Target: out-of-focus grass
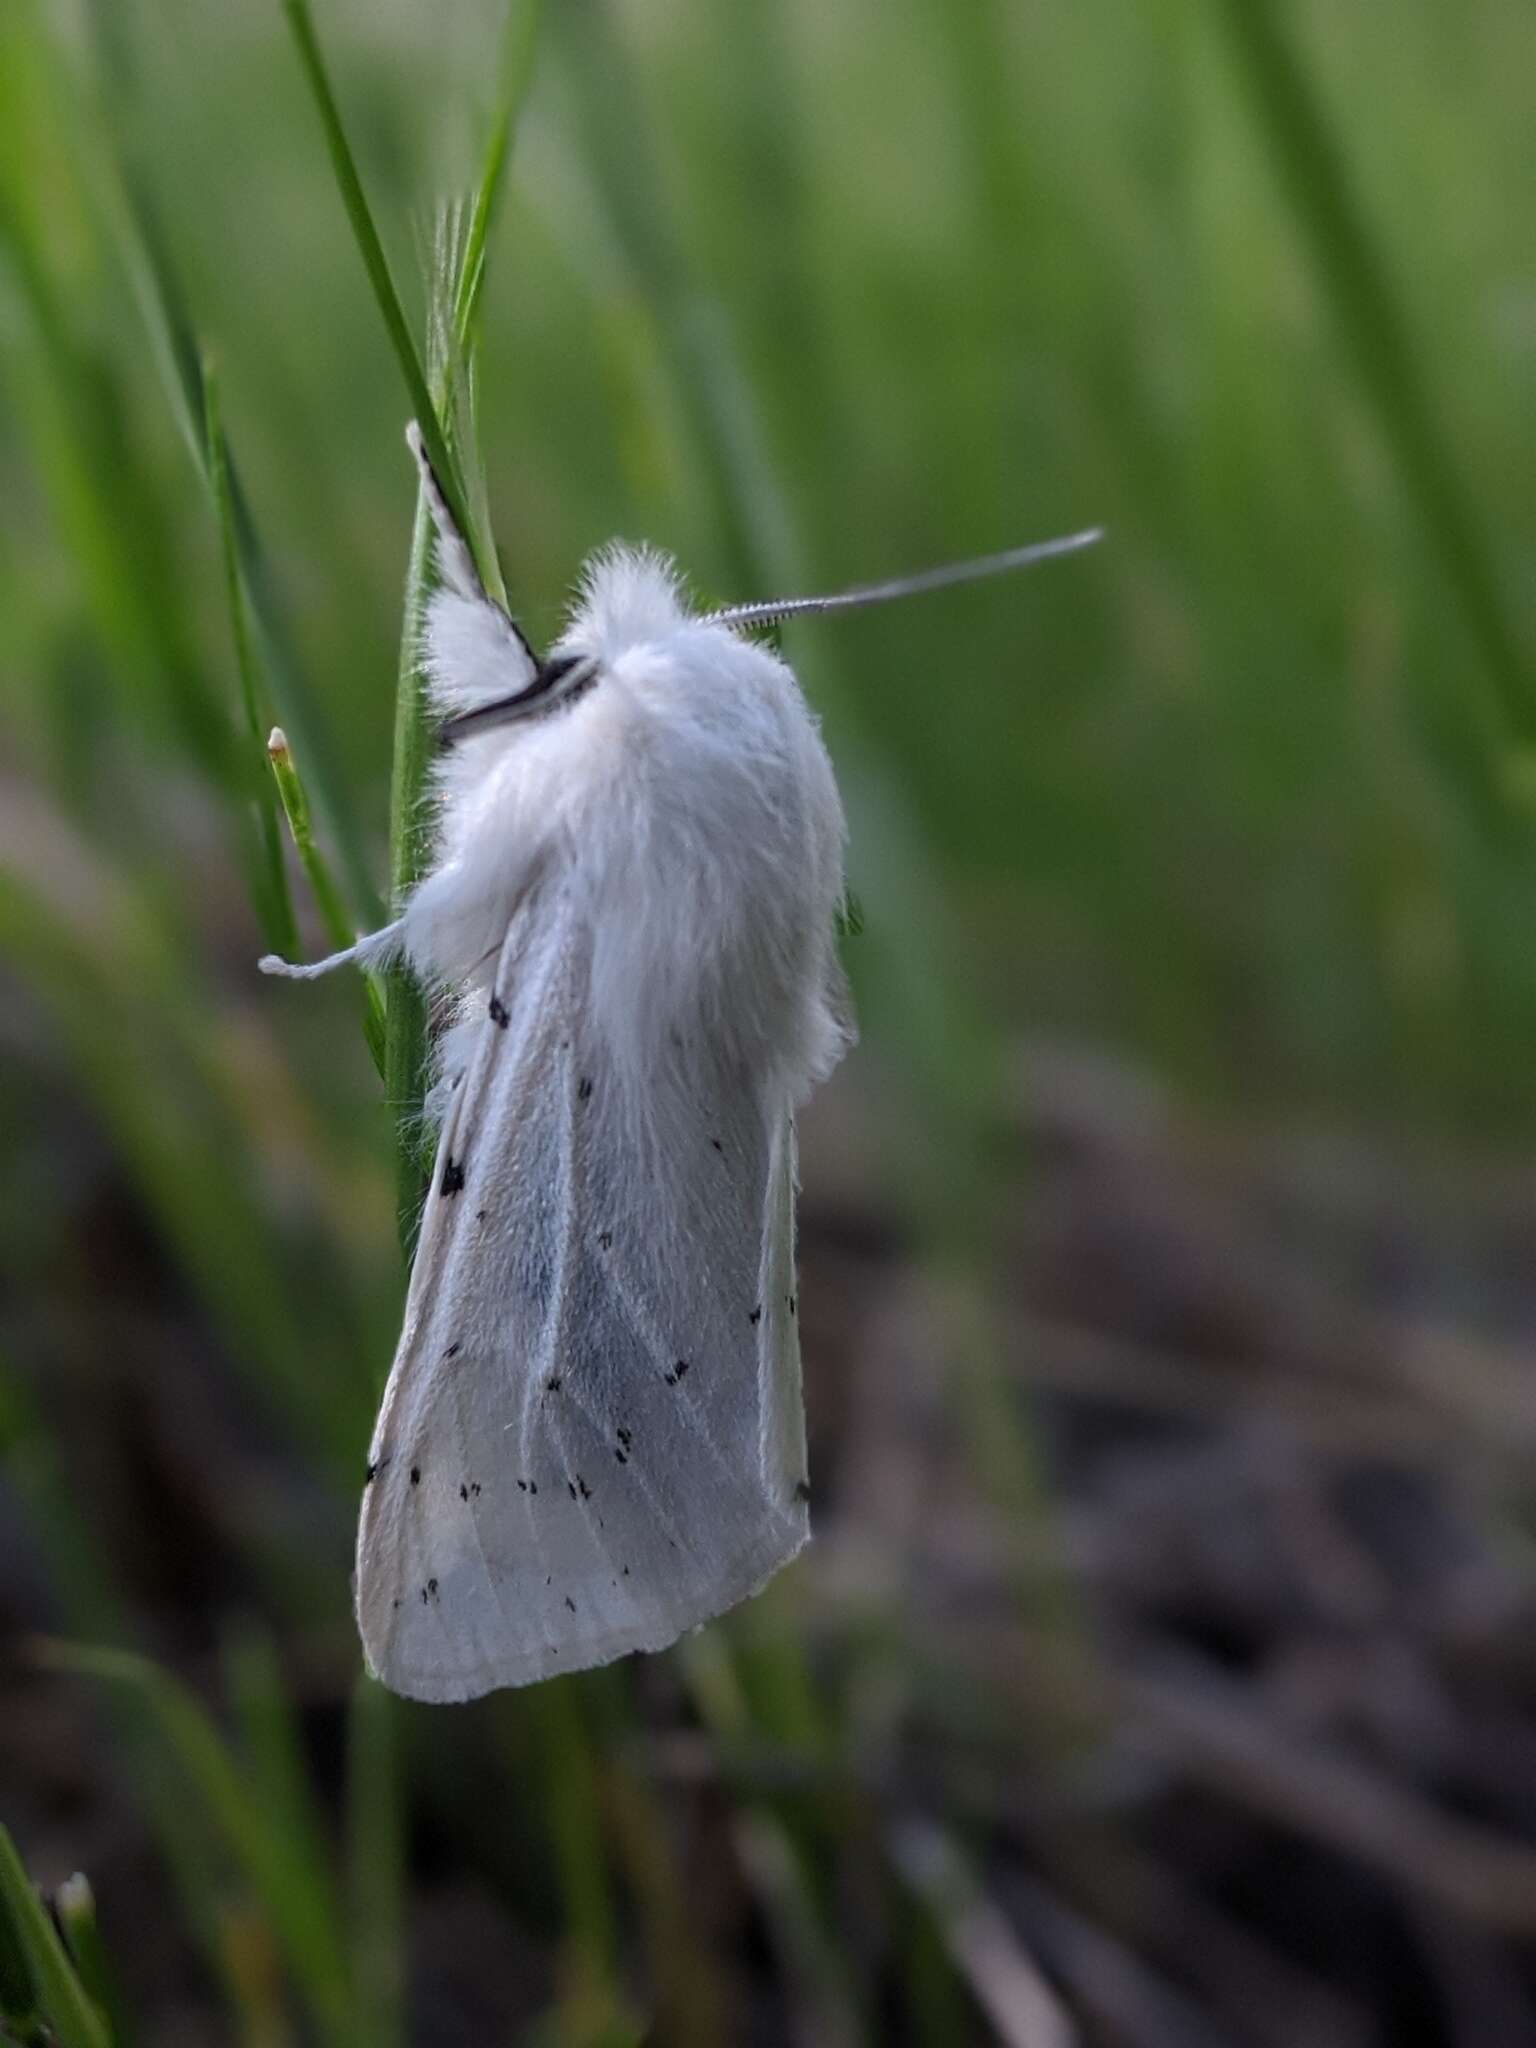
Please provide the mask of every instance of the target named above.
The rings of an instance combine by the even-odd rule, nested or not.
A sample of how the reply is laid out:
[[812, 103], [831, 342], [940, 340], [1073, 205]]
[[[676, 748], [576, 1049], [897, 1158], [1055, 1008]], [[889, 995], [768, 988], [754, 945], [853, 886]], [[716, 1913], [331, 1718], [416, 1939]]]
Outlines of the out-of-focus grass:
[[[18, 1134], [0, 1267], [27, 1315], [0, 1355], [0, 1446], [73, 1628], [129, 1641], [142, 1629], [66, 1480], [71, 1422], [39, 1384], [59, 1306], [42, 1274], [73, 1226], [64, 1183], [22, 1184], [47, 1142], [24, 1079], [83, 1103], [218, 1353], [324, 1500], [312, 1557], [240, 1523], [241, 1564], [284, 1628], [329, 1616], [329, 1655], [346, 1642], [344, 1524], [400, 1294], [389, 1212], [410, 1210], [424, 1010], [403, 982], [390, 987], [381, 1104], [348, 992], [291, 991], [254, 979], [263, 943], [325, 939], [297, 875], [278, 876], [263, 725], [284, 722], [349, 912], [365, 922], [420, 869], [424, 730], [409, 631], [427, 570], [401, 425], [416, 411], [494, 573], [475, 472], [483, 458], [514, 605], [542, 638], [585, 550], [616, 533], [672, 546], [703, 592], [741, 598], [831, 586], [1104, 520], [1109, 546], [1032, 578], [806, 629], [788, 640], [845, 775], [865, 933], [847, 948], [884, 1113], [870, 1140], [933, 1259], [953, 1275], [979, 1491], [1040, 1512], [1029, 1447], [997, 1391], [987, 1326], [992, 1163], [1008, 1034], [1050, 1028], [1137, 1050], [1214, 1094], [1315, 1101], [1457, 1127], [1530, 1128], [1536, 991], [1528, 750], [1532, 397], [1529, 220], [1502, 198], [1529, 179], [1525, 96], [1536, 31], [1514, 5], [1485, 9], [1448, 58], [1438, 0], [1292, 15], [1181, 0], [1116, 13], [927, 5], [743, 10], [609, 0], [503, 10], [301, 5], [275, 7], [87, 6], [70, 22], [27, 0], [0, 19], [0, 458], [5, 477], [0, 692], [0, 1006]], [[139, 1704], [125, 1737], [188, 1918], [246, 2040], [290, 2039], [293, 1998], [318, 2039], [403, 2039], [403, 1814], [409, 1801], [474, 1854], [558, 1961], [545, 2026], [560, 2042], [635, 2040], [645, 2025], [618, 1922], [633, 1897], [667, 2039], [717, 2039], [723, 1990], [650, 1783], [625, 1752], [646, 1726], [632, 1673], [606, 1674], [472, 1715], [464, 1765], [366, 1685], [348, 1704], [343, 1825], [314, 1810], [292, 1700], [251, 1636], [226, 1664], [237, 1744], [169, 1677], [120, 1648], [90, 1664]], [[784, 1975], [834, 2038], [876, 2038], [870, 1981], [840, 1953], [840, 1883], [909, 1927], [914, 2027], [960, 2039], [970, 2016], [922, 1904], [886, 1866], [858, 1804], [736, 1786], [731, 1759], [761, 1745], [832, 1771], [859, 1716], [816, 1682], [779, 1596], [678, 1660]], [[421, 285], [438, 202], [472, 197], [436, 359]], [[74, 1998], [46, 1945], [29, 1952], [42, 2000]], [[497, 1783], [504, 1840], [490, 1838], [475, 1770]]]

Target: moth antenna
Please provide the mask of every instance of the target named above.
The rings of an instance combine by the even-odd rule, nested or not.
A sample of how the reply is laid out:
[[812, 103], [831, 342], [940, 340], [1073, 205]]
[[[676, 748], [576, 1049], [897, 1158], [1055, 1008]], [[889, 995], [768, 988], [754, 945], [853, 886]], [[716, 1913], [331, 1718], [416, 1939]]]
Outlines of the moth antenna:
[[840, 593], [751, 603], [721, 608], [704, 615], [706, 623], [730, 626], [751, 626], [771, 623], [793, 616], [861, 608], [1014, 571], [1095, 545], [1103, 536], [1104, 528], [1096, 527], [1069, 535], [958, 563], [944, 565], [904, 577], [858, 586]]

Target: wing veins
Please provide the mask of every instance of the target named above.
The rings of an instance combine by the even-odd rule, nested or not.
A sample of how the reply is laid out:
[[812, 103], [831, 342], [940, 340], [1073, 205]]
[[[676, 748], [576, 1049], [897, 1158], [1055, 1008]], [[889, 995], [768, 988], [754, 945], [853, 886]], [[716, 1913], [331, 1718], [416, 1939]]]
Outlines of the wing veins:
[[[566, 1279], [567, 1256], [579, 1207], [575, 1193], [579, 1154], [571, 1087], [572, 1063], [568, 1058], [561, 1062], [561, 1090], [562, 1112], [560, 1126], [561, 1160], [567, 1195], [559, 1254], [559, 1283], [552, 1320], [554, 1335], [551, 1354], [558, 1355], [568, 1306]], [[649, 1507], [670, 1541], [697, 1562], [700, 1555], [672, 1524], [646, 1479], [640, 1482]], [[571, 1401], [584, 1418], [600, 1446], [606, 1448], [607, 1442], [602, 1423], [578, 1392], [579, 1380], [567, 1375]], [[614, 1559], [604, 1539], [606, 1532], [594, 1526], [597, 1517], [584, 1496], [578, 1496], [595, 1550], [610, 1564]], [[563, 1431], [558, 1431], [564, 1456], [569, 1454]], [[632, 1593], [628, 1597], [638, 1615], [639, 1607]], [[610, 1430], [616, 1426], [609, 1417]]]
[[[605, 1283], [625, 1314], [632, 1332], [639, 1340], [662, 1378], [666, 1376], [668, 1359], [676, 1356], [675, 1349], [664, 1343], [648, 1310], [633, 1299], [610, 1263], [606, 1262], [601, 1267]], [[730, 1482], [736, 1469], [718, 1445], [695, 1397], [679, 1384], [676, 1390], [694, 1428], [723, 1476]]]

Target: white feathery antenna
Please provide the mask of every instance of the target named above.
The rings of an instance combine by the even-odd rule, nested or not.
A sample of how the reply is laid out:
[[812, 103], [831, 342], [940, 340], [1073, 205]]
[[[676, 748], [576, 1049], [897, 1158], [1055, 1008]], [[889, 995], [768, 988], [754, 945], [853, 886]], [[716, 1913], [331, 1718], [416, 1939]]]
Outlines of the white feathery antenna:
[[1015, 571], [1051, 558], [1076, 552], [1098, 543], [1106, 530], [1096, 527], [1062, 537], [854, 588], [835, 594], [750, 603], [719, 608], [705, 615], [708, 623], [729, 626], [749, 626], [772, 623], [795, 615], [816, 614], [860, 608]]

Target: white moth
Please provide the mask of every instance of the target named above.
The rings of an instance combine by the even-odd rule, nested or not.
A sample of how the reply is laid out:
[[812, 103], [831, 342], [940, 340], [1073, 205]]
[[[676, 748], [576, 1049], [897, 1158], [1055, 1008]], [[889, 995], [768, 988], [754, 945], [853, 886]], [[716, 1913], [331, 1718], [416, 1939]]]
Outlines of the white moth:
[[792, 672], [741, 630], [797, 611], [874, 601], [1087, 544], [1091, 534], [847, 595], [691, 615], [667, 562], [616, 546], [591, 559], [568, 628], [543, 662], [482, 584], [413, 428], [408, 432], [435, 520], [439, 585], [426, 614], [423, 658], [442, 725], [436, 860], [393, 924], [311, 968], [263, 959], [266, 971], [304, 977], [397, 955], [457, 1000], [428, 1107], [440, 1131], [399, 1344], [370, 1449], [357, 1550], [357, 1611], [368, 1668], [399, 1694], [453, 1702], [664, 1646], [758, 1590], [808, 1540], [809, 1518], [794, 1258], [795, 1110], [853, 1038], [835, 947], [845, 825], [830, 762]]

